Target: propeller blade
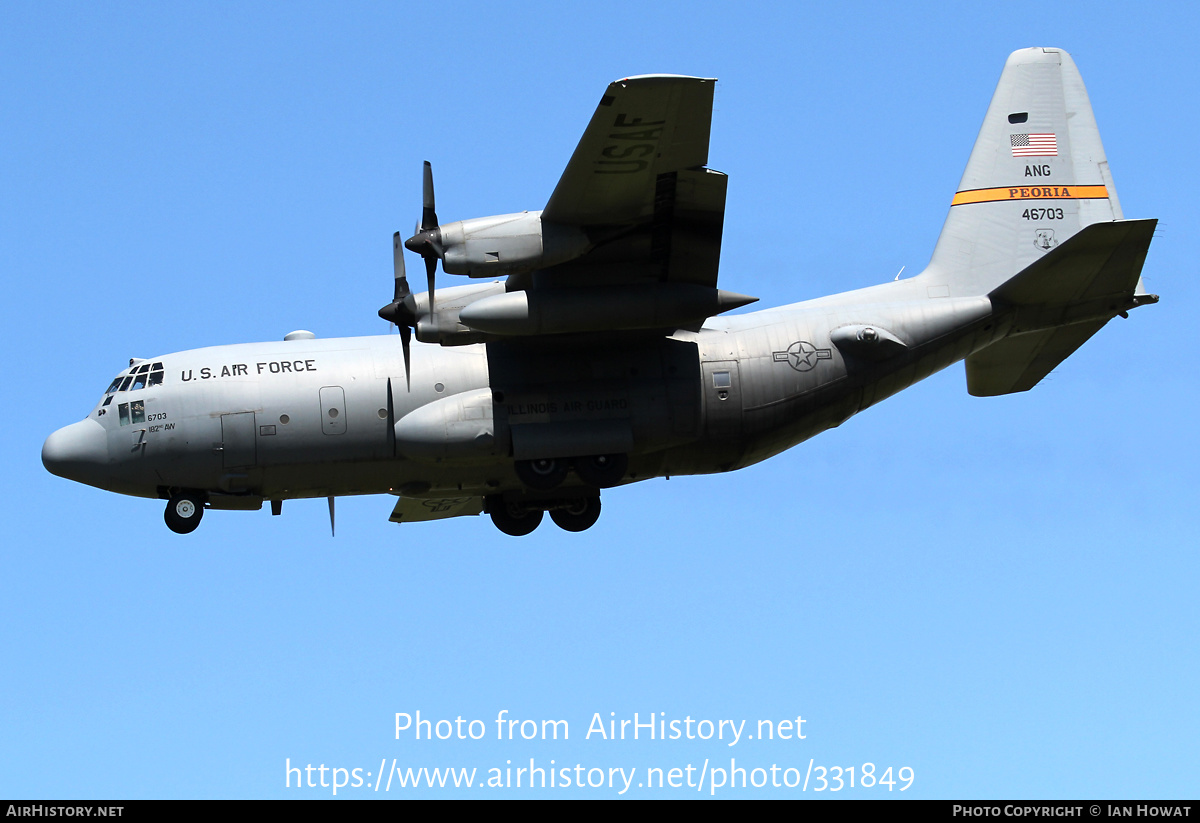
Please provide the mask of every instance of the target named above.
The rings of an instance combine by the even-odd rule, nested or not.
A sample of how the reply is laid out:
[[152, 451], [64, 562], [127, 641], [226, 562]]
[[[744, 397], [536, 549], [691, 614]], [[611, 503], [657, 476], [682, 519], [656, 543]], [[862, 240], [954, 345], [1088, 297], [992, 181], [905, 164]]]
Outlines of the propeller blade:
[[395, 232], [393, 236], [394, 266], [394, 272], [395, 276], [393, 301], [378, 311], [380, 317], [402, 328], [413, 325], [416, 321], [415, 301], [412, 296], [410, 287], [407, 280], [403, 255], [403, 249], [404, 245], [400, 239], [400, 232]]
[[[410, 354], [411, 328], [407, 325], [401, 325], [399, 329], [401, 340], [407, 390], [411, 393], [411, 369]], [[389, 400], [391, 396], [389, 392]]]
[[437, 263], [437, 258], [433, 256], [427, 256], [425, 259], [427, 278], [429, 301], [429, 316], [431, 323], [436, 324], [435, 280], [435, 276]]
[[436, 228], [439, 224], [435, 209], [435, 200], [431, 163], [425, 160], [423, 170], [423, 208], [420, 229], [422, 231]]
[[394, 458], [396, 454], [394, 424], [395, 426], [395, 417], [391, 378], [388, 378], [386, 386], [387, 392], [387, 405], [386, 409], [388, 430], [386, 434], [386, 438], [389, 454]]
[[394, 302], [401, 304], [410, 292], [406, 276], [406, 272], [403, 254], [404, 248], [398, 231], [393, 236], [394, 278], [395, 276]]

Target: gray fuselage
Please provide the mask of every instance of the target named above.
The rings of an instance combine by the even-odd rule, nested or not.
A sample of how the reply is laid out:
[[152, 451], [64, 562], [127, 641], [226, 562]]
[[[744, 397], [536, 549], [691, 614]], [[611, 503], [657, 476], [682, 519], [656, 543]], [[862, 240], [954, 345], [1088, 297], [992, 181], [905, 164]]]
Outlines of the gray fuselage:
[[[408, 380], [397, 336], [284, 341], [211, 347], [139, 361], [128, 372], [162, 366], [159, 384], [107, 394], [85, 420], [52, 435], [43, 453], [49, 467], [64, 476], [124, 494], [163, 498], [180, 489], [204, 490], [212, 508], [255, 508], [268, 500], [392, 492], [411, 497], [440, 497], [449, 493], [530, 495], [513, 472], [514, 458], [571, 457], [628, 447], [627, 482], [665, 475], [712, 473], [748, 466], [801, 442], [997, 339], [1003, 333], [987, 297], [952, 297], [916, 278], [775, 309], [709, 320], [701, 330], [629, 336], [625, 344], [596, 346], [585, 336], [553, 346], [502, 342], [451, 347], [416, 345], [412, 353]], [[563, 488], [580, 484], [573, 475]]]

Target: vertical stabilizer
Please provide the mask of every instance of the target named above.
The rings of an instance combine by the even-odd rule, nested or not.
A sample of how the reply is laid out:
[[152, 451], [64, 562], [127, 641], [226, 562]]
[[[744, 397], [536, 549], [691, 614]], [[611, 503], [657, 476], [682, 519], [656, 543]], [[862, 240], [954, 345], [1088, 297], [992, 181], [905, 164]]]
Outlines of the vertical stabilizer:
[[924, 278], [940, 293], [958, 297], [987, 294], [1089, 225], [1123, 218], [1085, 86], [1069, 54], [1056, 48], [1031, 48], [1014, 52], [1009, 56]]

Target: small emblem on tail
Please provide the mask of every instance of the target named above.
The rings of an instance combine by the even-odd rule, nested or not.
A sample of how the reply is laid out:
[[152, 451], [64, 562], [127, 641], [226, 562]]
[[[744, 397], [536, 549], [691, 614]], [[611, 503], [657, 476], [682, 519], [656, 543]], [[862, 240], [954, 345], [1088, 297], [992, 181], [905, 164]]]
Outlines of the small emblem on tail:
[[1055, 238], [1053, 229], [1040, 229], [1035, 231], [1035, 236], [1034, 245], [1043, 251], [1048, 251], [1058, 245], [1058, 240]]

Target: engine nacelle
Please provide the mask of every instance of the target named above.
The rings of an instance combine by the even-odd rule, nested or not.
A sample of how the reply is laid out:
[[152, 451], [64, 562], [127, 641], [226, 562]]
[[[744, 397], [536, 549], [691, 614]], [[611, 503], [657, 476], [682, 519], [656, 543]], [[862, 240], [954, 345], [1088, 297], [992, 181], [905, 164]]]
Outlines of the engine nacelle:
[[506, 286], [501, 282], [491, 283], [479, 283], [436, 289], [436, 317], [429, 316], [429, 293], [424, 292], [414, 296], [415, 310], [418, 320], [416, 327], [416, 337], [418, 341], [453, 346], [485, 342], [486, 335], [462, 324], [459, 318], [460, 311], [474, 301], [504, 294]]
[[448, 273], [480, 278], [501, 276], [543, 268], [575, 259], [588, 251], [591, 244], [586, 234], [577, 227], [546, 223], [541, 220], [541, 211], [469, 219], [439, 226], [443, 269]]
[[458, 322], [471, 329], [497, 335], [535, 335], [684, 327], [720, 313], [755, 302], [757, 298], [689, 283], [657, 283], [639, 285], [597, 286], [533, 292], [517, 291], [495, 294], [474, 301], [457, 315]]

